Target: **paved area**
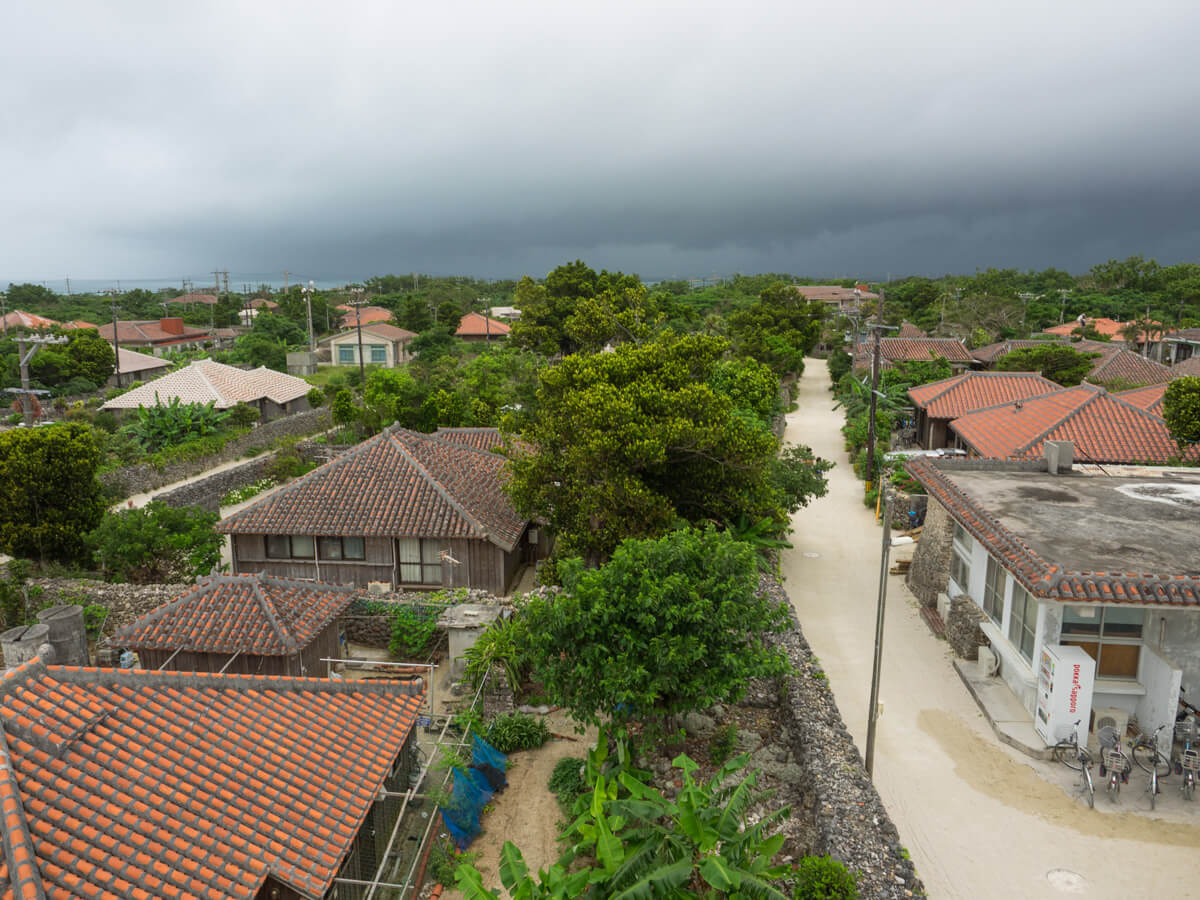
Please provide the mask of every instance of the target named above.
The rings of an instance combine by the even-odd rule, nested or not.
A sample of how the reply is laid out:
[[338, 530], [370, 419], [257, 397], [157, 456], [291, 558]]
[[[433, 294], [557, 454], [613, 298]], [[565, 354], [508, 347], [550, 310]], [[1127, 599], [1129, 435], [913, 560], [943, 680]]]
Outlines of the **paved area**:
[[[1116, 804], [1099, 795], [1094, 812], [1070, 789], [1069, 770], [1036, 761], [999, 741], [955, 670], [946, 643], [932, 638], [900, 576], [889, 578], [881, 700], [885, 709], [878, 728], [875, 781], [932, 898], [1181, 897], [1196, 895], [1200, 881], [1200, 802], [1188, 805], [1175, 796], [1163, 816], [1141, 815], [1147, 804], [1136, 775]], [[810, 359], [800, 386], [799, 409], [788, 416], [787, 440], [810, 445], [819, 455], [839, 462], [830, 475], [830, 494], [796, 514], [792, 548], [781, 557], [785, 584], [806, 635], [825, 668], [850, 731], [861, 749], [866, 729], [881, 537], [847, 462], [840, 432], [841, 410], [833, 411], [825, 362]], [[911, 556], [912, 547], [897, 549], [895, 557]]]

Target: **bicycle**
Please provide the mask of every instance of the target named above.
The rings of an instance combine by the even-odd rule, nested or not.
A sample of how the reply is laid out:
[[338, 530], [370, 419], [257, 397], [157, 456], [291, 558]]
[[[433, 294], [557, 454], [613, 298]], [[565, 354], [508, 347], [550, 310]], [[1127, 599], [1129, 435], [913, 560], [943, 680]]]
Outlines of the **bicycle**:
[[1078, 734], [1079, 726], [1082, 720], [1077, 720], [1074, 724], [1074, 728], [1070, 739], [1065, 739], [1056, 744], [1053, 749], [1053, 758], [1070, 769], [1080, 772], [1079, 786], [1080, 790], [1086, 797], [1089, 808], [1094, 808], [1094, 786], [1090, 772], [1092, 761], [1091, 755], [1085, 746], [1080, 746], [1078, 742]]
[[1177, 721], [1175, 728], [1175, 738], [1183, 743], [1182, 752], [1175, 766], [1176, 773], [1181, 775], [1181, 791], [1185, 799], [1193, 800], [1197, 778], [1200, 777], [1200, 754], [1192, 745], [1196, 741], [1197, 723], [1195, 714], [1190, 712], [1192, 708], [1181, 700], [1181, 705], [1187, 706], [1188, 714], [1181, 720]]
[[1135, 763], [1149, 776], [1147, 790], [1150, 794], [1150, 809], [1155, 809], [1156, 797], [1159, 791], [1159, 781], [1168, 776], [1171, 770], [1171, 762], [1158, 748], [1159, 733], [1168, 726], [1164, 724], [1157, 727], [1152, 738], [1140, 732], [1130, 745], [1130, 751]]

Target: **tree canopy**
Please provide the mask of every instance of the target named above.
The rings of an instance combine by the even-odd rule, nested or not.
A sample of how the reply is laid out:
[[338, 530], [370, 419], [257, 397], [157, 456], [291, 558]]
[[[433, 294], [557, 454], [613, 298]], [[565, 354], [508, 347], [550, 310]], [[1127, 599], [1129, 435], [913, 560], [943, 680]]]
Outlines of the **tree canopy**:
[[529, 600], [522, 612], [533, 674], [556, 703], [564, 707], [579, 722], [596, 723], [610, 715], [656, 719], [740, 698], [749, 679], [782, 674], [789, 669], [782, 651], [766, 645], [764, 635], [785, 629], [788, 613], [758, 591], [757, 567], [753, 548], [710, 526], [675, 530], [658, 539], [623, 541], [605, 565], [588, 571], [578, 559], [561, 563], [564, 593]]
[[650, 319], [657, 319], [657, 310], [650, 305], [643, 285], [637, 276], [603, 271], [597, 273], [580, 260], [555, 268], [540, 285], [527, 275], [517, 285], [513, 303], [522, 310], [521, 317], [513, 326], [510, 339], [516, 346], [534, 350], [544, 356], [567, 355], [588, 347], [599, 349], [610, 337]]
[[828, 313], [824, 302], [808, 300], [791, 285], [778, 282], [765, 289], [759, 299], [747, 308], [734, 313], [729, 317], [729, 332], [738, 353], [748, 356], [771, 367], [779, 375], [800, 374], [803, 370], [804, 358], [820, 340], [822, 323]]
[[667, 336], [641, 344], [624, 344], [611, 353], [571, 355], [540, 373], [535, 415], [521, 434], [524, 443], [510, 446], [508, 493], [522, 515], [545, 518], [557, 534], [562, 555], [583, 555], [591, 565], [602, 561], [623, 538], [661, 536], [680, 519], [695, 523], [771, 517], [783, 526], [791, 500], [781, 496], [770, 472], [779, 444], [768, 424], [779, 385], [767, 368], [750, 360], [724, 360], [728, 341], [707, 335]]
[[139, 583], [170, 583], [187, 582], [219, 565], [224, 538], [213, 530], [220, 514], [195, 507], [175, 508], [159, 501], [152, 501], [145, 506], [106, 514], [98, 527], [87, 535], [86, 540], [96, 562], [112, 581]]
[[1181, 454], [1187, 447], [1200, 443], [1200, 377], [1183, 377], [1171, 381], [1167, 386], [1163, 399], [1164, 417], [1169, 433], [1179, 446]]
[[72, 423], [26, 429], [16, 429], [0, 434], [0, 550], [15, 556], [70, 563], [81, 561], [86, 554], [83, 536], [98, 524], [104, 512], [101, 487], [95, 476], [102, 454], [90, 428], [80, 424]]
[[1043, 347], [1027, 348], [1013, 351], [1000, 358], [995, 366], [999, 371], [1039, 372], [1042, 376], [1063, 386], [1073, 386], [1081, 383], [1091, 370], [1092, 360], [1098, 357], [1099, 353], [1082, 353], [1070, 347], [1054, 343], [1048, 343]]

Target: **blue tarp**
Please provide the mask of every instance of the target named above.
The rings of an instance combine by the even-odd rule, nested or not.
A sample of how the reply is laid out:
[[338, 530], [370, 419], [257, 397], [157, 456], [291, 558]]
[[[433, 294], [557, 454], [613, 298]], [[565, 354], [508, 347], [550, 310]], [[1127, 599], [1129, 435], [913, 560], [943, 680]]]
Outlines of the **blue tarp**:
[[[482, 773], [473, 769], [463, 770], [456, 768], [453, 772], [453, 784], [449, 803], [441, 807], [442, 817], [459, 851], [465, 850], [480, 832], [480, 813], [495, 793]], [[506, 756], [476, 735], [473, 742], [472, 761], [474, 765], [489, 765], [501, 772], [506, 772]]]

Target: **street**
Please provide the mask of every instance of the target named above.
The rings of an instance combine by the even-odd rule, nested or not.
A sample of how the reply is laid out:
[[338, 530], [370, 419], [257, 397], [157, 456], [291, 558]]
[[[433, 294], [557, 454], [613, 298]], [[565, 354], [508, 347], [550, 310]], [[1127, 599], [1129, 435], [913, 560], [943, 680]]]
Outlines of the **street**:
[[[932, 898], [1094, 897], [1109, 898], [1194, 896], [1200, 889], [1200, 802], [1188, 806], [1171, 820], [1138, 815], [1146, 805], [1139, 771], [1117, 805], [1098, 794], [1095, 811], [1051, 779], [1066, 783], [1064, 768], [1036, 762], [999, 742], [952, 667], [949, 646], [929, 633], [901, 576], [891, 576], [889, 582], [880, 698], [885, 712], [879, 720], [875, 762], [875, 783]], [[828, 675], [844, 719], [861, 751], [865, 734], [873, 650], [881, 535], [842, 447], [842, 410], [834, 410], [825, 360], [809, 359], [800, 385], [799, 408], [788, 416], [785, 441], [809, 445], [817, 455], [836, 461], [827, 494], [794, 516], [793, 548], [782, 554], [784, 582], [804, 633]], [[912, 546], [894, 549], [893, 559], [911, 557]]]

